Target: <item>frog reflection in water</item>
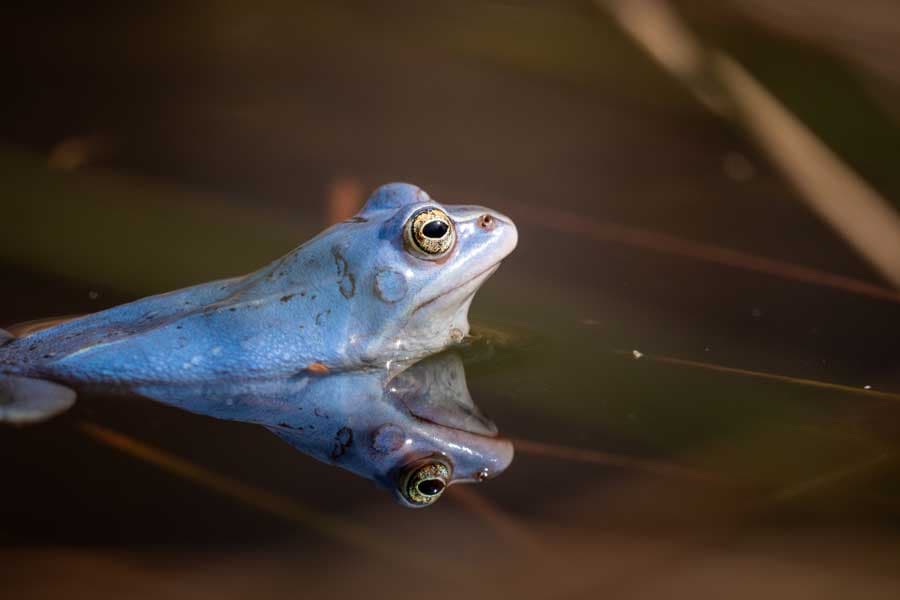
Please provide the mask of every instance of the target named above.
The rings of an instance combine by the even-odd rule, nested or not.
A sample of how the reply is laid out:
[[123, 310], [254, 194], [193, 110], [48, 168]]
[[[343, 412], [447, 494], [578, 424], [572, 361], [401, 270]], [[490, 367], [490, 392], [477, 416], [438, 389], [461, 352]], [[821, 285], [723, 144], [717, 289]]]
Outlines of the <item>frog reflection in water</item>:
[[339, 372], [326, 375], [306, 374], [288, 379], [229, 382], [182, 386], [141, 386], [135, 390], [140, 394], [189, 411], [224, 419], [261, 424], [297, 449], [327, 463], [345, 468], [393, 491], [397, 499], [409, 507], [428, 506], [452, 483], [480, 481], [501, 473], [513, 459], [513, 447], [510, 441], [497, 437], [497, 428], [475, 408], [467, 389], [462, 361], [456, 353], [446, 352], [428, 358], [397, 374], [382, 368]]
[[283, 380], [367, 368], [382, 368], [431, 355], [462, 339], [469, 332], [468, 311], [475, 292], [514, 248], [518, 238], [514, 224], [504, 215], [476, 206], [441, 206], [415, 185], [391, 183], [378, 189], [355, 217], [335, 225], [278, 260], [246, 276], [207, 283], [143, 299], [83, 317], [32, 324], [0, 331], [0, 420], [23, 423], [44, 419], [71, 406], [77, 388], [127, 391], [175, 389], [206, 384], [224, 385]]

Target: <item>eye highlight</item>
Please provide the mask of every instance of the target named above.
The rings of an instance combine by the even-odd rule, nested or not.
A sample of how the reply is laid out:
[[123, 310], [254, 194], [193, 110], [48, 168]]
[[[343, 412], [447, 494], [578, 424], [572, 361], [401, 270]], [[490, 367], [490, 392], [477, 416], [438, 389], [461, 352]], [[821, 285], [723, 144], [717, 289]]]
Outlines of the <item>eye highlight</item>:
[[438, 257], [451, 250], [455, 242], [455, 230], [452, 220], [443, 210], [436, 208], [427, 208], [417, 212], [411, 216], [405, 229], [405, 240], [408, 247], [428, 258]]
[[400, 492], [407, 501], [416, 506], [425, 506], [431, 504], [441, 496], [450, 480], [450, 470], [448, 466], [440, 462], [435, 461], [422, 464], [418, 463], [408, 470], [400, 479]]

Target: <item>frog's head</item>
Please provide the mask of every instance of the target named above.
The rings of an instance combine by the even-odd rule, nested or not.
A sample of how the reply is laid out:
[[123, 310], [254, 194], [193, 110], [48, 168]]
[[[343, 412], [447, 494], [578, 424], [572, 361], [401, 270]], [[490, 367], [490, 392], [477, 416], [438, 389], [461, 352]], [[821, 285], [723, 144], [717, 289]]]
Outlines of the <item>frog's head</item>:
[[380, 369], [345, 371], [307, 379], [292, 378], [284, 381], [232, 384], [211, 393], [208, 385], [198, 390], [198, 403], [184, 403], [184, 390], [178, 390], [179, 404], [191, 410], [220, 417], [261, 423], [298, 450], [372, 480], [392, 493], [401, 504], [414, 508], [429, 506], [439, 499], [447, 487], [457, 483], [480, 482], [501, 474], [513, 460], [514, 450], [512, 442], [499, 436], [497, 428], [474, 404], [467, 388], [462, 358], [453, 352], [445, 352], [427, 358], [396, 375]]
[[369, 478], [392, 492], [396, 500], [407, 507], [418, 508], [429, 506], [439, 499], [447, 487], [459, 483], [478, 483], [495, 477], [505, 471], [513, 459], [514, 449], [511, 441], [499, 436], [497, 426], [481, 413], [470, 396], [461, 357], [454, 352], [445, 352], [427, 358], [383, 382], [380, 397], [368, 397], [364, 407], [352, 398], [345, 408], [352, 416], [355, 441], [335, 463]]
[[427, 358], [389, 380], [384, 389], [384, 398], [398, 407], [406, 417], [378, 428], [371, 436], [373, 479], [392, 490], [400, 503], [413, 508], [428, 506], [438, 499], [447, 487], [456, 483], [479, 482], [500, 475], [513, 460], [514, 451], [512, 441], [498, 436], [497, 426], [483, 414], [473, 402], [467, 387], [462, 359], [455, 352], [446, 352]]
[[355, 290], [357, 294], [348, 326], [352, 331], [358, 356], [372, 360], [384, 357], [411, 357], [432, 353], [462, 339], [469, 332], [468, 309], [477, 290], [516, 246], [517, 230], [509, 217], [484, 207], [443, 205], [433, 200], [422, 190], [410, 184], [395, 183], [383, 186], [374, 192], [358, 215], [346, 223], [355, 225], [357, 232], [342, 251], [349, 269], [356, 273]]

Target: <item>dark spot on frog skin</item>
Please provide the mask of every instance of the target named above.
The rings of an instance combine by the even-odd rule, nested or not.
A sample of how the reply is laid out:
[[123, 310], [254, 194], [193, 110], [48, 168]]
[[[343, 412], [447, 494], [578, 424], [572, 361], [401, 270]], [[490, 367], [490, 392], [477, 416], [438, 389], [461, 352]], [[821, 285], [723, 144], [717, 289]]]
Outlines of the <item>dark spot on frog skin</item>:
[[339, 290], [346, 299], [352, 298], [355, 294], [355, 278], [353, 274], [349, 272], [349, 267], [347, 261], [344, 257], [339, 247], [335, 246], [332, 250], [337, 270]]
[[347, 427], [343, 427], [336, 433], [334, 446], [331, 453], [331, 458], [334, 459], [341, 457], [352, 444], [353, 440], [353, 430]]
[[315, 407], [314, 412], [315, 416], [320, 417], [327, 419], [329, 418], [327, 414], [318, 407]]
[[340, 291], [343, 296], [348, 299], [352, 298], [355, 293], [355, 279], [352, 273], [347, 273], [346, 277], [342, 281], [340, 285]]
[[295, 295], [296, 294], [289, 294], [282, 296], [280, 299], [281, 302], [287, 302], [291, 300]]
[[315, 318], [315, 322], [317, 326], [321, 326], [322, 322], [323, 321], [325, 316], [329, 315], [331, 313], [331, 309], [328, 309], [324, 311], [317, 314]]
[[304, 427], [302, 426], [295, 426], [291, 425], [288, 423], [284, 422], [280, 422], [277, 426], [299, 431], [303, 431]]
[[348, 223], [364, 223], [368, 222], [368, 220], [364, 218], [359, 216], [357, 216], [350, 218], [343, 222]]

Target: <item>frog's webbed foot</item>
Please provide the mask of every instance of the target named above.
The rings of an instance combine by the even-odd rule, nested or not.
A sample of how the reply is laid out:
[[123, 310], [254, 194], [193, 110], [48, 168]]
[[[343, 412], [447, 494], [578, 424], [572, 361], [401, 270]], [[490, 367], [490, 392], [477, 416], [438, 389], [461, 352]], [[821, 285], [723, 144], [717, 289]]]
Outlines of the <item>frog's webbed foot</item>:
[[37, 423], [53, 417], [65, 411], [74, 404], [76, 396], [75, 391], [62, 385], [44, 380], [8, 375], [0, 375], [0, 423], [10, 423], [16, 425], [27, 425]]

